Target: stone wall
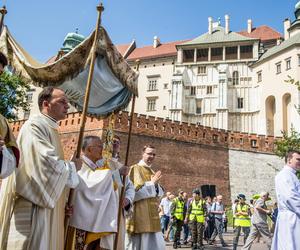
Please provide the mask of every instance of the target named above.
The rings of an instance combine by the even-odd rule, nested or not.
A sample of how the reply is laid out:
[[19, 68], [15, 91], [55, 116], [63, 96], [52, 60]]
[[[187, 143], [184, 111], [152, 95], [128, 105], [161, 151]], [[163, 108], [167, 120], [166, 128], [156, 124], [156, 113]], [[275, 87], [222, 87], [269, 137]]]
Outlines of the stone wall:
[[253, 194], [258, 193], [265, 191], [269, 192], [272, 198], [275, 199], [275, 191], [274, 180], [275, 176], [281, 169], [284, 165], [284, 161], [277, 156], [273, 154], [250, 152], [229, 149], [229, 175], [231, 195], [231, 199], [235, 199], [238, 194], [241, 193], [245, 194], [248, 200]]

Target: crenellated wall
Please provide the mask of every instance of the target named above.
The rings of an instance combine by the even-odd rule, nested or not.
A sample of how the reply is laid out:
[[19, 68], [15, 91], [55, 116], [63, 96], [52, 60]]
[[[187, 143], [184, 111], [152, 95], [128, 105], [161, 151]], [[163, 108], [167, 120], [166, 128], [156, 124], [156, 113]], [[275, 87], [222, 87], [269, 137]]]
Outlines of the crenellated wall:
[[[189, 192], [196, 187], [207, 184], [213, 185], [217, 185], [217, 193], [224, 194], [226, 202], [235, 197], [236, 192], [250, 193], [257, 187], [259, 187], [259, 183], [255, 183], [255, 171], [249, 171], [252, 157], [257, 162], [261, 159], [268, 159], [268, 161], [276, 162], [277, 157], [273, 155], [274, 141], [279, 138], [221, 130], [194, 124], [182, 123], [155, 117], [136, 114], [134, 114], [131, 144], [131, 148], [129, 156], [129, 164], [134, 164], [140, 159], [142, 147], [146, 144], [153, 144], [157, 150], [157, 157], [154, 169], [156, 170], [160, 169], [163, 174], [162, 182], [167, 190], [176, 191], [179, 187]], [[78, 133], [82, 117], [80, 113], [69, 113], [66, 119], [59, 122], [62, 141], [64, 148], [66, 158], [69, 158], [76, 149]], [[121, 137], [122, 145], [121, 156], [124, 160], [127, 143], [127, 135], [129, 127], [130, 112], [121, 112], [115, 115], [115, 132]], [[103, 132], [108, 127], [108, 119], [100, 119], [93, 117], [88, 117], [85, 128], [86, 134], [92, 134], [102, 136]], [[12, 123], [13, 132], [17, 135], [24, 122], [23, 120]], [[272, 171], [269, 182], [264, 181], [264, 186], [273, 185], [271, 180], [276, 172]], [[241, 183], [241, 177], [248, 176], [248, 187]], [[240, 161], [247, 158], [244, 163]], [[239, 158], [239, 154], [244, 157]], [[263, 178], [259, 178], [260, 183]], [[252, 191], [247, 192], [247, 188]], [[263, 158], [262, 155], [268, 155]]]

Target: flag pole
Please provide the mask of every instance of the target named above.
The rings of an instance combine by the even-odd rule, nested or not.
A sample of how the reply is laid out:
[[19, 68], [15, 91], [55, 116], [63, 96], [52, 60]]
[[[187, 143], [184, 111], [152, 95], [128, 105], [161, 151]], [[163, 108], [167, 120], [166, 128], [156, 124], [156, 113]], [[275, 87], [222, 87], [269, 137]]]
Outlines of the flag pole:
[[4, 23], [4, 18], [7, 13], [7, 12], [5, 4], [0, 10], [1, 15], [0, 24], [0, 34], [1, 34], [3, 29]]
[[[98, 14], [95, 32], [94, 37], [94, 39], [91, 51], [91, 59], [86, 89], [85, 94], [83, 109], [81, 115], [81, 120], [79, 134], [76, 152], [76, 158], [80, 158], [81, 149], [83, 138], [86, 120], [87, 113], [90, 94], [91, 86], [93, 75], [96, 57], [96, 50], [97, 46], [99, 29], [101, 25], [101, 15], [104, 10], [103, 4], [101, 2], [97, 7]], [[71, 206], [73, 202], [74, 191], [75, 190], [71, 189], [69, 194], [68, 201], [67, 203], [69, 207]], [[69, 224], [69, 220], [70, 220], [69, 216], [66, 216], [65, 221], [65, 244], [66, 242], [67, 232]]]
[[[117, 224], [117, 232], [115, 236], [114, 245], [114, 250], [117, 250], [118, 246], [118, 238], [120, 230], [120, 224], [122, 213], [123, 206], [123, 202], [125, 195], [126, 176], [124, 176], [122, 180], [122, 186], [121, 193], [119, 199], [118, 215]], [[125, 161], [125, 166], [129, 165], [128, 164], [129, 154], [130, 146], [132, 131], [133, 119], [134, 115], [135, 103], [135, 96], [133, 93], [133, 96], [131, 110], [130, 122], [128, 135], [127, 146]], [[138, 73], [139, 71], [140, 59], [136, 60], [136, 67]]]

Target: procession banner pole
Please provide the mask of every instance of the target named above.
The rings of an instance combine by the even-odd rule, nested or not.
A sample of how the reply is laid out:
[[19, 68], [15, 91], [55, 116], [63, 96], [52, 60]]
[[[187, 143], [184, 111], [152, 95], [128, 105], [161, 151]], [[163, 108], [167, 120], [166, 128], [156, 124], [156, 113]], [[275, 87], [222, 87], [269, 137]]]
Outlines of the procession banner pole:
[[[120, 224], [122, 214], [124, 195], [125, 197], [125, 192], [126, 176], [124, 176], [122, 180], [122, 186], [121, 193], [119, 199], [118, 215], [117, 226], [117, 232], [115, 236], [114, 245], [114, 250], [117, 250], [118, 246], [118, 240]], [[127, 144], [127, 147], [125, 161], [125, 166], [129, 165], [128, 164], [129, 154], [130, 146], [132, 131], [132, 127], [134, 114], [135, 104], [135, 95], [133, 94], [132, 104], [131, 108], [131, 112], [129, 128]], [[139, 71], [140, 59], [136, 60], [136, 64], [137, 72]]]
[[0, 34], [1, 34], [3, 29], [4, 23], [4, 18], [7, 13], [7, 12], [5, 4], [0, 10], [1, 15], [0, 24]]
[[[76, 152], [76, 158], [80, 158], [81, 149], [83, 138], [86, 120], [87, 111], [88, 107], [90, 92], [92, 79], [93, 77], [94, 68], [96, 57], [96, 51], [98, 39], [98, 33], [101, 23], [101, 15], [104, 10], [102, 3], [100, 3], [97, 7], [98, 14], [96, 26], [92, 48], [91, 55], [91, 59], [88, 77], [84, 101], [83, 110], [82, 110], [80, 127], [78, 140]], [[71, 206], [73, 202], [74, 191], [75, 190], [71, 189], [69, 194], [68, 201], [67, 203], [69, 207]], [[69, 216], [66, 216], [65, 223], [65, 241], [66, 243], [67, 232], [69, 224], [69, 220], [70, 220]]]

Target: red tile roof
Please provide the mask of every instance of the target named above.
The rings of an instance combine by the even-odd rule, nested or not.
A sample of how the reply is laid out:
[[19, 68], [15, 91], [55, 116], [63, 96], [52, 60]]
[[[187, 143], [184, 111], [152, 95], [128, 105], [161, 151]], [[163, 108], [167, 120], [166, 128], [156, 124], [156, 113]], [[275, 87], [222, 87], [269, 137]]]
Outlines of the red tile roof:
[[154, 48], [152, 47], [154, 46], [147, 46], [139, 48], [134, 49], [132, 53], [129, 55], [127, 59], [130, 60], [142, 59], [153, 58], [168, 56], [176, 56], [177, 53], [176, 46], [177, 45], [186, 41], [189, 41], [187, 40], [180, 40], [182, 41], [177, 41], [173, 42], [165, 43], [160, 44], [158, 47]]
[[272, 40], [276, 40], [282, 38], [282, 35], [278, 32], [276, 31], [272, 28], [268, 26], [264, 25], [257, 27], [252, 29], [252, 32], [250, 33], [246, 32], [248, 31], [244, 31], [236, 32], [244, 36], [252, 38], [258, 38], [262, 41]]

